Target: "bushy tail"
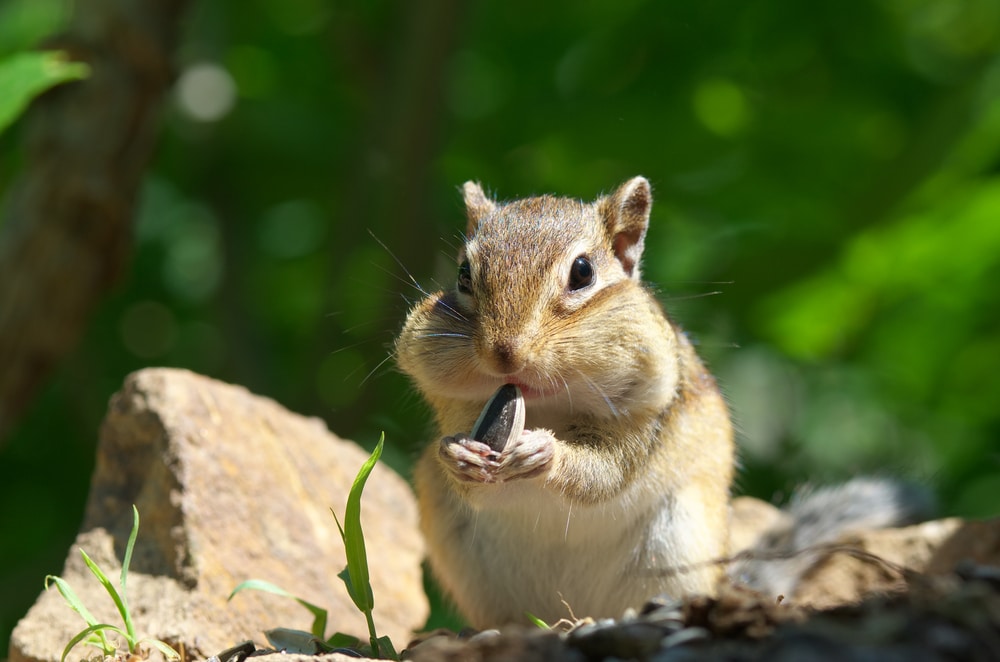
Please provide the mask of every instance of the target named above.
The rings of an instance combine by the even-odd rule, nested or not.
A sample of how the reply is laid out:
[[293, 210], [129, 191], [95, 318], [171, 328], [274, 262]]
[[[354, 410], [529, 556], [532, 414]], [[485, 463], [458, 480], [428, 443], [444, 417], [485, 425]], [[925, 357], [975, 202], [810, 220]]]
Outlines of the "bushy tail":
[[731, 566], [730, 573], [732, 578], [766, 594], [789, 596], [793, 594], [800, 580], [828, 550], [823, 546], [835, 542], [846, 535], [863, 531], [902, 526], [913, 523], [929, 515], [932, 508], [931, 498], [925, 490], [901, 482], [861, 476], [839, 485], [818, 488], [808, 487], [799, 490], [777, 521], [764, 531], [748, 549], [742, 551], [741, 560]]

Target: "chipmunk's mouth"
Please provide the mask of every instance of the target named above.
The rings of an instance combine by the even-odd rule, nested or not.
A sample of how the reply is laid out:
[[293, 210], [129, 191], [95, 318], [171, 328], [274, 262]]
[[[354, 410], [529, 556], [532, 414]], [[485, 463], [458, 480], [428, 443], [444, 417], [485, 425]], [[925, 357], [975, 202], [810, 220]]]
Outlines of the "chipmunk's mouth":
[[508, 379], [503, 383], [511, 384], [518, 387], [521, 391], [523, 397], [530, 400], [535, 399], [539, 399], [557, 396], [560, 391], [553, 388], [541, 388], [517, 379]]

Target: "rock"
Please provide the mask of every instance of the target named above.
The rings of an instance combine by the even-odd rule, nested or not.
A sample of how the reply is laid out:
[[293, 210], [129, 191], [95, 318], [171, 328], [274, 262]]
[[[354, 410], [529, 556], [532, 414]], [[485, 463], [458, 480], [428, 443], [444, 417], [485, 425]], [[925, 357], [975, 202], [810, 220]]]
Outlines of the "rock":
[[[206, 658], [243, 639], [264, 643], [262, 630], [282, 626], [309, 630], [312, 616], [294, 600], [246, 590], [227, 602], [228, 594], [241, 582], [252, 577], [273, 582], [300, 598], [329, 609], [328, 633], [341, 631], [368, 638], [364, 616], [356, 610], [337, 574], [346, 564], [343, 545], [330, 508], [342, 516], [350, 486], [368, 453], [328, 432], [321, 421], [292, 414], [273, 401], [187, 371], [171, 369], [148, 369], [132, 374], [111, 401], [103, 427], [83, 526], [62, 574], [99, 621], [121, 623], [108, 596], [83, 565], [77, 547], [84, 548], [115, 582], [132, 522], [131, 505], [136, 503], [142, 520], [129, 574], [128, 597], [138, 633], [184, 648], [188, 659]], [[402, 643], [425, 622], [429, 609], [422, 584], [423, 545], [418, 531], [415, 499], [404, 480], [380, 463], [370, 477], [361, 502], [379, 633]], [[43, 593], [12, 634], [9, 662], [58, 662], [64, 645], [85, 624], [54, 589]], [[81, 657], [89, 651], [78, 647], [72, 655]]]
[[[859, 602], [863, 597], [875, 593], [897, 592], [906, 588], [911, 574], [926, 573], [935, 554], [960, 529], [961, 521], [957, 519], [944, 519], [896, 529], [873, 530], [845, 537], [830, 546], [830, 551], [817, 561], [805, 576], [790, 599], [796, 604], [821, 609]], [[954, 565], [940, 568], [939, 574], [954, 571]]]
[[[588, 658], [566, 646], [564, 639], [558, 632], [518, 625], [507, 626], [496, 636], [461, 639], [451, 636], [430, 637], [409, 649], [403, 657], [412, 662], [479, 662], [484, 661], [507, 662], [583, 662]], [[283, 662], [278, 660], [253, 661], [256, 662]]]
[[[438, 662], [442, 660], [494, 662], [507, 660], [577, 662], [608, 659], [730, 661], [737, 660], [841, 660], [855, 662], [878, 660], [937, 661], [946, 660], [998, 660], [997, 632], [1000, 625], [1000, 582], [975, 578], [990, 572], [988, 567], [968, 565], [970, 576], [941, 578], [913, 585], [910, 591], [891, 596], [871, 596], [858, 604], [822, 612], [773, 602], [756, 592], [725, 585], [717, 597], [696, 596], [614, 620], [577, 622], [568, 633], [561, 629], [543, 630], [520, 627], [507, 627], [487, 638], [429, 637], [411, 647], [403, 657], [414, 662]], [[283, 662], [268, 655], [253, 662]], [[664, 618], [657, 615], [664, 609], [668, 612]]]
[[1000, 568], [1000, 517], [987, 520], [976, 520], [960, 522], [955, 520], [945, 520], [953, 522], [945, 542], [932, 551], [933, 553], [926, 566], [928, 572], [934, 574], [942, 574], [950, 572], [961, 563], [971, 561]]
[[901, 591], [922, 577], [942, 577], [952, 575], [961, 562], [971, 562], [1000, 567], [1000, 518], [978, 521], [964, 521], [953, 517], [902, 528], [874, 530], [843, 538], [806, 574], [791, 599], [798, 605], [821, 609], [854, 603], [871, 594]]
[[279, 660], [282, 662], [363, 662], [373, 658], [361, 658], [339, 653], [331, 653], [319, 655], [287, 654], [281, 653], [274, 653], [261, 656], [254, 656], [259, 660], [260, 658], [271, 659], [273, 662]]

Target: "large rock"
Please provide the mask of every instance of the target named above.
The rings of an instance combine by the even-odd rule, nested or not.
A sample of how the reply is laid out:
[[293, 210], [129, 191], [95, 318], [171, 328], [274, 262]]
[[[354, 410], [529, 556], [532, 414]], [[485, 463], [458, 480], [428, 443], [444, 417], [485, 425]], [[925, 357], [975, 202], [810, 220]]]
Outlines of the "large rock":
[[[903, 528], [874, 530], [847, 536], [828, 547], [829, 551], [821, 557], [805, 576], [790, 599], [798, 605], [821, 609], [860, 602], [866, 596], [904, 591], [915, 577], [930, 575], [947, 575], [954, 571], [959, 558], [932, 567], [932, 562], [960, 529], [963, 521], [953, 518], [927, 522]], [[994, 521], [991, 526], [996, 529], [999, 523]]]
[[[137, 505], [142, 520], [129, 574], [128, 595], [138, 633], [184, 647], [188, 659], [205, 658], [243, 639], [263, 640], [262, 630], [277, 627], [309, 628], [312, 616], [293, 600], [247, 590], [226, 602], [234, 586], [249, 578], [265, 579], [331, 612], [328, 628], [367, 637], [366, 621], [351, 602], [337, 573], [345, 566], [344, 548], [330, 508], [342, 516], [351, 483], [368, 453], [328, 432], [321, 421], [292, 414], [271, 400], [253, 395], [246, 390], [180, 370], [151, 368], [129, 376], [121, 392], [113, 396], [102, 431], [85, 520], [62, 574], [100, 621], [120, 623], [109, 597], [84, 567], [77, 548], [81, 547], [116, 581], [132, 521], [131, 504]], [[422, 585], [421, 563], [423, 552], [412, 491], [400, 477], [380, 463], [370, 477], [361, 503], [376, 606], [374, 616], [379, 631], [402, 643], [427, 619], [428, 607]], [[13, 632], [9, 662], [59, 661], [64, 644], [85, 625], [54, 589], [44, 593]]]

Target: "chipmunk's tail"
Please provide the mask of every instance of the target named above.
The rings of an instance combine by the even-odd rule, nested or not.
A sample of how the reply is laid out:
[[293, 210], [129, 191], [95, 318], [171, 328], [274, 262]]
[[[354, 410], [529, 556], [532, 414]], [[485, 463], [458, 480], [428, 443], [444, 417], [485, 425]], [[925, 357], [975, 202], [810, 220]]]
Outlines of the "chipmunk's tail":
[[804, 487], [797, 492], [776, 522], [772, 524], [741, 554], [742, 559], [731, 566], [730, 575], [733, 579], [769, 595], [791, 596], [802, 577], [829, 551], [827, 546], [847, 535], [864, 531], [908, 525], [927, 517], [933, 509], [932, 500], [927, 490], [905, 483], [880, 478], [860, 477], [839, 485], [823, 487]]

